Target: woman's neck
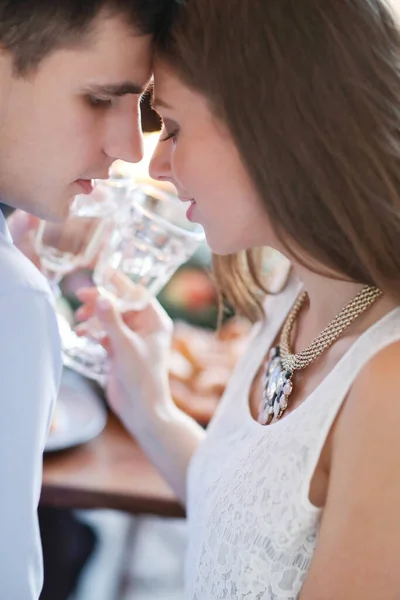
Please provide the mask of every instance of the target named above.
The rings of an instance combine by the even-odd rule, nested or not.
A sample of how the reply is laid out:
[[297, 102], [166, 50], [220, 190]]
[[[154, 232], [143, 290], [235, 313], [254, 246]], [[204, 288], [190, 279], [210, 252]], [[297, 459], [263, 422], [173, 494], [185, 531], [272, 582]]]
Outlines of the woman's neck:
[[[362, 284], [324, 277], [299, 265], [294, 265], [293, 269], [296, 275], [301, 281], [308, 296], [307, 300], [299, 316], [293, 351], [298, 351], [309, 345], [338, 313], [363, 289], [364, 285]], [[377, 300], [371, 308], [350, 327], [354, 331], [367, 327], [378, 318], [395, 307], [396, 303], [383, 297]], [[374, 310], [375, 305], [380, 305], [379, 310]]]
[[311, 311], [317, 324], [323, 324], [335, 317], [337, 313], [355, 297], [359, 291], [363, 290], [364, 284], [329, 278], [310, 271], [303, 267], [294, 266], [294, 270], [299, 279], [301, 280], [308, 295], [308, 304]]

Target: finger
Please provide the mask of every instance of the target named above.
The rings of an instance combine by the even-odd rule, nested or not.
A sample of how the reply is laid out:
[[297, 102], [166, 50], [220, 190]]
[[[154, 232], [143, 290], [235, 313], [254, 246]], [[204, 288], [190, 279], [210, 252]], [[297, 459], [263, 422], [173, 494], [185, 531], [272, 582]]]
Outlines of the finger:
[[124, 357], [127, 345], [127, 329], [122, 317], [114, 303], [104, 297], [100, 296], [97, 302], [96, 309], [96, 313], [108, 338], [109, 338], [113, 353], [119, 353], [121, 352]]
[[88, 333], [88, 329], [89, 329], [86, 323], [79, 323], [73, 327], [73, 331], [79, 336], [86, 336]]
[[78, 289], [75, 293], [76, 296], [80, 301], [88, 304], [91, 303], [95, 304], [99, 296], [99, 292], [95, 286], [90, 286], [92, 287], [86, 287]]
[[77, 321], [83, 321], [87, 320], [92, 317], [95, 313], [95, 303], [91, 304], [86, 304], [80, 307], [75, 311], [74, 315]]
[[130, 329], [134, 331], [140, 329], [143, 324], [144, 315], [144, 311], [126, 311], [121, 315], [123, 321]]
[[138, 311], [126, 311], [123, 315], [123, 320], [130, 329], [140, 331], [143, 327], [147, 330], [156, 329], [160, 327], [167, 328], [170, 321], [170, 318], [159, 302], [155, 298], [151, 298], [145, 309]]
[[[90, 337], [90, 328], [85, 324], [87, 323], [83, 323], [76, 325], [73, 329], [76, 334], [80, 337], [86, 336]], [[104, 337], [96, 337], [96, 341], [100, 344], [105, 348], [107, 352], [111, 352], [111, 346], [109, 338], [106, 336], [102, 336]]]

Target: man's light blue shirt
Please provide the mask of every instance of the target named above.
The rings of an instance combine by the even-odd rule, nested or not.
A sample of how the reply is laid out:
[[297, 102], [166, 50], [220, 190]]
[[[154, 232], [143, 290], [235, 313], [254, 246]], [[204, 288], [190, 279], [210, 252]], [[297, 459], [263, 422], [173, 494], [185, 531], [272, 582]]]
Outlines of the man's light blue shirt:
[[49, 427], [52, 409], [57, 396], [62, 367], [60, 342], [54, 308], [54, 301], [46, 280], [28, 259], [14, 246], [4, 218], [0, 210], [0, 598], [6, 600], [37, 600], [40, 594], [43, 578], [42, 554], [38, 524], [37, 511], [42, 479], [42, 455]]

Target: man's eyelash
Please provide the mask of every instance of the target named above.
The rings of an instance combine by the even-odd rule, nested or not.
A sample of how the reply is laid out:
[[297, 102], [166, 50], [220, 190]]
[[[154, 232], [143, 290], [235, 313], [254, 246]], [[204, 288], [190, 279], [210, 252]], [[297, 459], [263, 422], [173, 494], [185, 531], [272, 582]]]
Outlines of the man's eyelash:
[[88, 100], [91, 106], [95, 108], [108, 108], [112, 106], [112, 99], [101, 98], [93, 96], [88, 96]]

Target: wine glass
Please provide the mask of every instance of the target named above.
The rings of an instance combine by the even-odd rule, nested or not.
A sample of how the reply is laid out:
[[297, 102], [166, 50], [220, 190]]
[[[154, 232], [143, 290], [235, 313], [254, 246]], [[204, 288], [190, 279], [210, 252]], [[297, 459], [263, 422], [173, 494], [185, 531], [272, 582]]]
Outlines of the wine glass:
[[[105, 239], [113, 224], [113, 218], [117, 211], [122, 194], [120, 186], [116, 187], [113, 182], [97, 180], [93, 191], [90, 195], [80, 195], [76, 196], [71, 206], [68, 217], [62, 222], [51, 222], [41, 221], [34, 239], [34, 248], [39, 258], [41, 271], [47, 278], [56, 299], [61, 296], [59, 284], [62, 278], [67, 274], [78, 268], [89, 267], [98, 254]], [[63, 345], [73, 342], [70, 338], [74, 335], [66, 318], [58, 312], [57, 317]]]
[[[175, 197], [151, 185], [132, 188], [129, 193], [130, 200], [121, 211], [107, 245], [101, 253], [93, 274], [93, 280], [101, 294], [114, 300], [121, 312], [144, 309], [151, 297], [158, 294], [180, 265], [191, 257], [205, 237], [201, 226], [190, 222], [186, 219], [184, 205]], [[105, 385], [107, 378], [107, 359], [106, 350], [96, 340], [104, 334], [99, 329], [99, 323], [94, 317], [89, 324], [89, 335], [78, 339], [76, 345], [64, 349], [64, 361], [67, 366]]]
[[89, 265], [94, 259], [99, 249], [105, 231], [109, 225], [109, 218], [116, 210], [118, 206], [114, 198], [113, 189], [108, 187], [106, 183], [98, 182], [91, 195], [80, 195], [76, 196], [71, 206], [68, 217], [61, 222], [49, 222], [42, 220], [39, 225], [34, 242], [34, 248], [39, 258], [41, 270], [48, 280], [56, 297], [59, 296], [59, 283], [64, 276], [77, 268]]

